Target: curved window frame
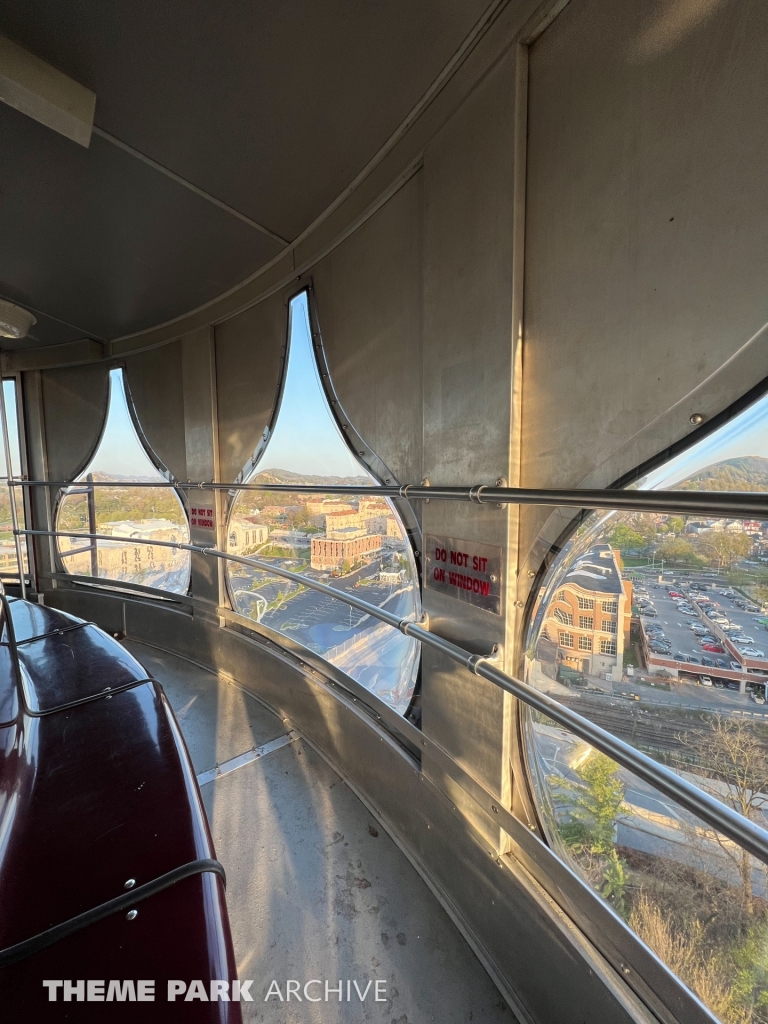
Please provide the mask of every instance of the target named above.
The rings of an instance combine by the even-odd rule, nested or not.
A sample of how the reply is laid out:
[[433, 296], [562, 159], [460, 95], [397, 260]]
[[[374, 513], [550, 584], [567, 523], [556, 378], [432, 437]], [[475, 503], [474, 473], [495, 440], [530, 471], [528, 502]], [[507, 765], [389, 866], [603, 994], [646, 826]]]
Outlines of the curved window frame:
[[[688, 1003], [688, 1009], [698, 1013], [702, 1005], [695, 994], [637, 933], [617, 915], [613, 907], [573, 867], [558, 829], [549, 780], [542, 777], [542, 768], [532, 761], [532, 745], [526, 735], [532, 720], [531, 708], [521, 702], [515, 721], [514, 741], [522, 770], [520, 802], [530, 825], [548, 848], [558, 864], [566, 873], [569, 886], [574, 885], [587, 895], [587, 899], [597, 900], [608, 916], [603, 923], [620, 946], [627, 943], [643, 949], [642, 958], [649, 956], [653, 964], [658, 988], [648, 989], [645, 978], [640, 978], [645, 998], [651, 1005], [659, 998], [668, 1006], [676, 1004], [681, 996], [695, 1001], [695, 1006]], [[539, 605], [538, 598], [550, 571], [566, 545], [583, 523], [601, 510], [583, 509], [578, 511], [553, 539], [547, 528], [553, 521], [554, 515], [544, 524], [532, 546], [532, 550], [543, 540], [547, 546], [538, 566], [530, 575], [530, 587], [522, 614], [518, 620], [516, 674], [525, 679], [524, 664], [526, 646]], [[768, 393], [768, 376], [730, 405], [686, 436], [647, 459], [606, 486], [606, 490], [625, 489], [715, 433]], [[561, 579], [553, 590], [548, 602], [550, 609], [566, 595]], [[715, 1014], [705, 1008], [707, 1019], [720, 1020]], [[600, 644], [611, 641], [597, 637]], [[661, 967], [661, 976], [655, 969]]]
[[[377, 485], [399, 486], [400, 481], [384, 462], [362, 438], [345, 412], [333, 385], [320, 329], [312, 277], [303, 277], [284, 293], [284, 329], [275, 400], [270, 418], [253, 452], [236, 478], [228, 494], [224, 518], [223, 536], [228, 539], [239, 492], [238, 485], [247, 482], [258, 470], [258, 465], [276, 428], [284, 395], [290, 343], [291, 302], [302, 294], [306, 294], [312, 350], [318, 377], [328, 409], [338, 431], [340, 439], [347, 446], [356, 462], [377, 482], [370, 489], [375, 495]], [[418, 666], [413, 691], [407, 710], [401, 716], [373, 692], [352, 678], [320, 654], [316, 654], [299, 642], [261, 622], [246, 620], [236, 611], [229, 573], [223, 573], [225, 595], [231, 612], [240, 625], [256, 633], [261, 633], [274, 642], [315, 663], [324, 673], [333, 676], [381, 715], [401, 733], [400, 723], [404, 721], [420, 727], [421, 721], [422, 657], [419, 649]], [[407, 499], [387, 497], [397, 510], [415, 565], [420, 604], [423, 597], [422, 566], [422, 533], [420, 523]]]
[[[628, 489], [634, 483], [716, 432], [755, 402], [768, 394], [768, 375], [719, 413], [703, 423], [693, 431], [620, 476], [603, 489], [609, 490]], [[517, 636], [517, 648], [519, 655], [516, 667], [518, 674], [522, 671], [524, 653], [524, 640], [528, 633], [538, 593], [550, 567], [559, 555], [565, 545], [586, 519], [594, 513], [594, 509], [583, 509], [576, 512], [566, 525], [553, 537], [548, 531], [545, 522], [532, 546], [534, 550], [538, 541], [544, 541], [546, 549], [539, 559], [538, 567], [531, 570], [530, 586], [523, 611], [518, 621]], [[563, 591], [561, 586], [553, 596], [552, 601], [561, 599]]]
[[[188, 532], [188, 543], [191, 539], [191, 532], [188, 497], [185, 490], [179, 486], [179, 482], [154, 451], [143, 431], [130, 390], [125, 361], [121, 360], [106, 365], [107, 383], [107, 394], [100, 431], [93, 445], [74, 473], [70, 486], [75, 486], [82, 481], [78, 479], [92, 462], [100, 446], [107, 429], [111, 396], [110, 374], [115, 370], [120, 370], [125, 399], [131, 423], [139, 443], [145, 455], [158, 472], [171, 486], [182, 507]], [[122, 589], [182, 603], [190, 603], [191, 571], [184, 592], [179, 593], [107, 577], [87, 577], [69, 572], [64, 564], [57, 537], [52, 545], [56, 576], [83, 586], [98, 588]], [[57, 527], [62, 504], [67, 496], [68, 488], [59, 488], [52, 503], [51, 516], [54, 531]]]
[[[253, 474], [274, 432], [282, 403], [290, 340], [290, 303], [300, 295], [306, 293], [313, 352], [319, 379], [329, 410], [342, 438], [355, 458], [380, 485], [398, 486], [400, 482], [392, 471], [362, 438], [345, 412], [333, 385], [319, 323], [316, 298], [311, 277], [303, 278], [299, 284], [286, 291], [284, 305], [285, 312], [284, 329], [275, 399], [271, 416], [253, 452], [233, 482], [233, 492]], [[422, 532], [419, 521], [409, 501], [399, 498], [390, 498], [397, 510], [405, 528], [421, 581]], [[227, 535], [237, 494], [230, 492], [224, 521]]]

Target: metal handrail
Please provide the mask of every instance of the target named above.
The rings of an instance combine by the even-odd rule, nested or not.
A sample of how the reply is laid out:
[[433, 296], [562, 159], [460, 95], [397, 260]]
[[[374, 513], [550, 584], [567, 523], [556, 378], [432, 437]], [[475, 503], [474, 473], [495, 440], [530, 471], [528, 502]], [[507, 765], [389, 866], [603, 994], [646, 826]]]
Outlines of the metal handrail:
[[[181, 490], [246, 491], [348, 496], [376, 496], [414, 500], [441, 500], [466, 501], [481, 505], [499, 505], [514, 504], [610, 510], [644, 511], [768, 520], [768, 496], [752, 492], [713, 492], [678, 490], [574, 489], [539, 489], [475, 485], [471, 486], [393, 485], [306, 485], [202, 482], [130, 481], [94, 481], [89, 486], [119, 488], [133, 487], [142, 488], [156, 487]], [[78, 486], [79, 482], [65, 481], [23, 480], [10, 478], [6, 481], [9, 487], [47, 487], [66, 490]]]
[[[768, 832], [734, 810], [612, 734], [528, 684], [501, 671], [489, 658], [473, 654], [406, 618], [401, 618], [379, 607], [303, 575], [255, 558], [229, 554], [216, 548], [177, 542], [130, 538], [123, 541], [184, 550], [250, 566], [298, 583], [365, 612], [447, 656], [473, 673], [491, 682], [569, 730], [625, 768], [653, 786], [764, 863], [768, 865]], [[18, 532], [24, 536], [73, 537], [89, 536], [93, 540], [116, 540], [111, 535], [89, 534], [61, 531], [24, 530]]]

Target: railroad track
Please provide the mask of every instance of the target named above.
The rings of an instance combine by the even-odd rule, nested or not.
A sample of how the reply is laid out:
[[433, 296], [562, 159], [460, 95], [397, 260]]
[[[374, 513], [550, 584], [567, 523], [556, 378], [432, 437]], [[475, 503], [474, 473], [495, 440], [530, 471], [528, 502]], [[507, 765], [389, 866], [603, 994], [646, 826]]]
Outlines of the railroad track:
[[[691, 709], [673, 705], [656, 705], [654, 709], [642, 709], [638, 702], [621, 701], [620, 706], [612, 707], [602, 700], [581, 696], [560, 698], [565, 705], [622, 739], [634, 745], [651, 747], [672, 752], [690, 749], [690, 745], [681, 741], [680, 736], [684, 734], [704, 738], [709, 731], [705, 721], [701, 721], [702, 712], [706, 713], [708, 709], [702, 708]], [[751, 719], [746, 719], [756, 726], [756, 733], [762, 745], [768, 753], [768, 729]], [[674, 715], [673, 719], [669, 714], [670, 710]], [[746, 720], [739, 715], [739, 720]]]

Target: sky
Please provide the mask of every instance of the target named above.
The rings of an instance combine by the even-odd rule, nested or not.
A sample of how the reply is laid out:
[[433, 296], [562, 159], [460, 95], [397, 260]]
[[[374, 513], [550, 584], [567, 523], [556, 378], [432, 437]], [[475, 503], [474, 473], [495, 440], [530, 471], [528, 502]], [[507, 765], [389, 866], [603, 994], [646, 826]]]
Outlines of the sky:
[[[322, 387], [312, 346], [306, 292], [291, 300], [290, 313], [288, 357], [281, 403], [273, 433], [256, 468], [255, 473], [268, 469], [284, 469], [299, 473], [345, 477], [365, 475], [365, 470], [352, 455], [331, 413]], [[159, 475], [138, 439], [128, 408], [121, 368], [110, 371], [110, 392], [106, 426], [93, 460], [87, 470], [141, 477]], [[15, 394], [13, 412], [8, 398], [9, 422], [15, 414]]]
[[114, 368], [110, 373], [110, 391], [106, 424], [95, 455], [87, 470], [118, 474], [122, 476], [162, 478], [159, 472], [147, 455], [139, 440], [128, 409], [123, 379], [123, 370]]
[[365, 470], [352, 455], [331, 413], [322, 387], [312, 346], [308, 312], [307, 295], [304, 291], [290, 302], [290, 314], [288, 357], [281, 403], [273, 433], [256, 468], [255, 473], [268, 469], [283, 469], [306, 474], [341, 476], [359, 476], [365, 474]]
[[[3, 393], [5, 401], [12, 469], [15, 476], [20, 475], [20, 454], [18, 424], [18, 416], [16, 398], [16, 384], [14, 379], [3, 380]], [[4, 445], [0, 435], [0, 475], [6, 476], [6, 462]]]
[[700, 470], [728, 459], [749, 456], [757, 456], [768, 458], [768, 394], [757, 400], [718, 430], [672, 459], [637, 482], [637, 489], [672, 488]]

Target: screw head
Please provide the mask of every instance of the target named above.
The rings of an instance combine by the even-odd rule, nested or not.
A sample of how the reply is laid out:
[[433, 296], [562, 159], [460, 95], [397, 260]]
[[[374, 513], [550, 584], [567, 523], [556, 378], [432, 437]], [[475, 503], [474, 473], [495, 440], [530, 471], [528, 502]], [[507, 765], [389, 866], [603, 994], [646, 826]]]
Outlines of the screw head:
[[491, 809], [494, 814], [498, 814], [498, 809], [496, 805], [492, 804], [491, 807]]
[[699, 413], [693, 413], [689, 418], [690, 423], [694, 425], [698, 425], [702, 423], [705, 418], [703, 414]]
[[132, 909], [127, 912], [126, 916], [126, 920], [133, 921], [137, 917], [138, 913], [137, 909]]
[[129, 878], [124, 884], [124, 888], [128, 890], [133, 888], [136, 884], [136, 880], [133, 878]]
[[529, 578], [535, 578], [536, 574], [535, 570], [529, 569], [527, 574]]

